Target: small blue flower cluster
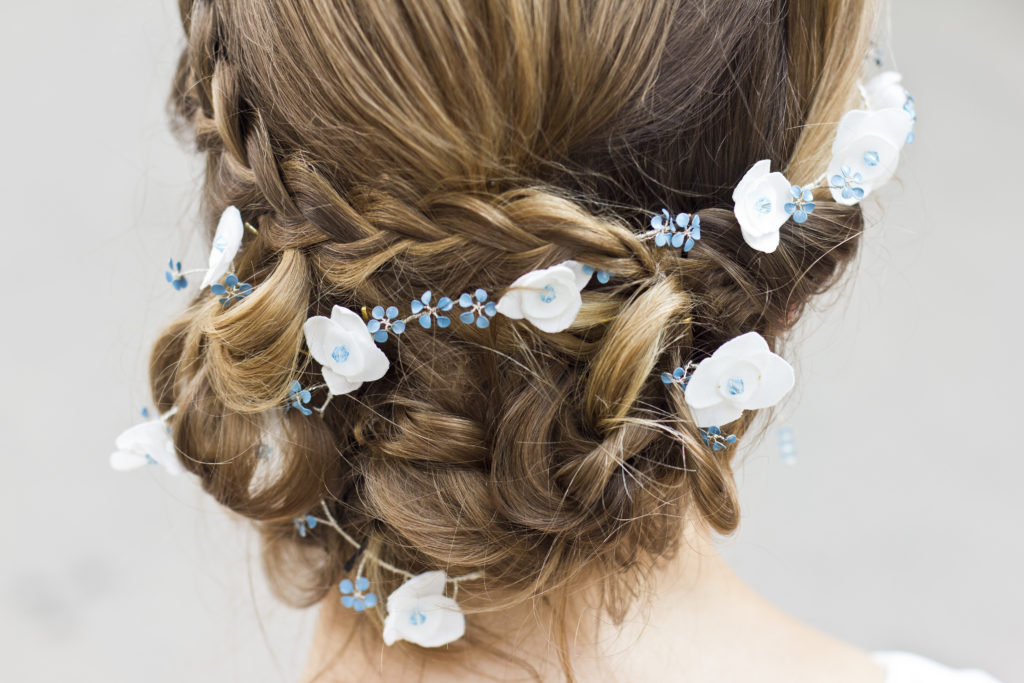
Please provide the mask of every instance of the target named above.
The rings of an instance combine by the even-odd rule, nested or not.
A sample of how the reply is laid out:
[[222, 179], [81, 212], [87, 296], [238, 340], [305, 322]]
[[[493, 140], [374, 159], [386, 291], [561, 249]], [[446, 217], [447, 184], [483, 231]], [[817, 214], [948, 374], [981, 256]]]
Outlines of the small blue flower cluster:
[[211, 292], [215, 295], [220, 296], [219, 301], [224, 307], [228, 307], [234, 302], [240, 300], [251, 293], [252, 289], [252, 284], [241, 282], [235, 274], [229, 274], [225, 279], [223, 283], [214, 283], [211, 287]]
[[840, 167], [840, 174], [833, 175], [830, 181], [833, 188], [841, 190], [841, 194], [844, 199], [855, 199], [859, 202], [865, 195], [865, 191], [861, 185], [863, 182], [863, 175], [859, 172], [854, 172], [850, 166], [845, 165]]
[[693, 372], [697, 365], [691, 361], [687, 363], [685, 367], [676, 367], [672, 373], [662, 372], [661, 377], [662, 382], [667, 385], [675, 384], [685, 391]]
[[678, 213], [673, 220], [668, 210], [663, 208], [660, 213], [652, 216], [650, 223], [655, 234], [654, 239], [655, 244], [660, 247], [669, 246], [676, 248], [681, 248], [684, 253], [689, 252], [701, 237], [699, 214]]
[[468, 310], [461, 312], [458, 319], [465, 324], [475, 324], [479, 329], [487, 328], [490, 323], [489, 318], [497, 314], [496, 303], [488, 299], [488, 292], [478, 287], [472, 296], [468, 293], [462, 293], [458, 300], [459, 306]]
[[404, 320], [398, 319], [399, 313], [399, 309], [395, 306], [390, 306], [386, 308], [378, 305], [371, 310], [372, 319], [367, 322], [367, 328], [377, 343], [384, 343], [389, 337], [389, 332], [398, 335], [404, 332], [406, 326]]
[[[456, 302], [446, 295], [434, 302], [432, 291], [426, 290], [419, 298], [412, 301], [410, 307], [412, 315], [404, 319], [399, 317], [400, 312], [397, 306], [375, 306], [371, 312], [372, 319], [367, 322], [367, 328], [377, 343], [385, 343], [391, 335], [400, 335], [405, 331], [407, 321], [415, 318], [423, 329], [431, 329], [435, 324], [439, 328], [448, 328], [452, 321], [448, 314], [454, 307]], [[458, 305], [464, 309], [457, 318], [463, 323], [483, 329], [489, 326], [491, 318], [497, 314], [496, 304], [484, 289], [478, 288], [472, 293], [463, 293], [457, 300]]]
[[724, 435], [719, 426], [712, 426], [707, 429], [701, 429], [700, 432], [701, 437], [705, 444], [712, 446], [714, 451], [718, 451], [725, 450], [728, 446], [736, 443], [738, 439], [735, 435]]
[[311, 393], [308, 389], [304, 389], [298, 380], [293, 380], [289, 386], [289, 394], [285, 408], [286, 412], [290, 408], [294, 408], [307, 417], [312, 414], [312, 410], [305, 406], [311, 401]]
[[357, 612], [361, 612], [376, 606], [378, 602], [378, 597], [373, 592], [368, 592], [370, 585], [369, 580], [363, 576], [358, 576], [354, 582], [347, 578], [342, 580], [339, 584], [339, 589], [342, 594], [341, 602], [344, 607], [351, 609]]
[[816, 207], [813, 198], [813, 192], [809, 189], [804, 189], [797, 185], [793, 185], [790, 191], [793, 201], [787, 202], [784, 206], [784, 210], [791, 215], [796, 223], [803, 223], [807, 221], [809, 215], [813, 212]]
[[167, 282], [171, 284], [177, 292], [187, 287], [187, 279], [182, 273], [182, 266], [180, 261], [175, 261], [172, 257], [168, 263], [168, 269], [165, 273], [165, 278]]
[[451, 323], [451, 317], [441, 314], [451, 311], [454, 305], [453, 300], [446, 296], [440, 298], [435, 305], [432, 305], [432, 292], [428, 290], [423, 293], [420, 298], [411, 302], [411, 308], [412, 314], [418, 316], [418, 321], [423, 329], [430, 329], [435, 320], [438, 328], [448, 328]]
[[318, 521], [313, 515], [308, 514], [294, 519], [293, 523], [300, 537], [305, 538], [307, 535], [309, 530], [316, 528]]

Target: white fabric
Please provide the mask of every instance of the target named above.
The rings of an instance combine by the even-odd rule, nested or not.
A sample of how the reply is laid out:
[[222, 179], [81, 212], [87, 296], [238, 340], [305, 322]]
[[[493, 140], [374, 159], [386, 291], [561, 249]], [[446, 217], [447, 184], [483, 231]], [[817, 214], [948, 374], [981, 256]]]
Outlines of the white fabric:
[[965, 669], [955, 670], [914, 654], [894, 651], [872, 652], [872, 658], [886, 669], [887, 675], [884, 683], [1000, 683], [997, 679], [981, 671], [974, 669]]

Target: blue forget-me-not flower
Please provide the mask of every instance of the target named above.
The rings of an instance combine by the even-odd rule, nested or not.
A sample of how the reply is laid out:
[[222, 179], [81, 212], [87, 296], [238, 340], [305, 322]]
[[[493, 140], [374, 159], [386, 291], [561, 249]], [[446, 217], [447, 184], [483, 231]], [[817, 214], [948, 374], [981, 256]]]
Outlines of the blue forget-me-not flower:
[[168, 283], [171, 283], [175, 290], [180, 290], [186, 288], [188, 283], [186, 277], [182, 273], [182, 269], [181, 262], [171, 258], [168, 263], [169, 270], [165, 271], [165, 278]]
[[706, 445], [711, 445], [714, 451], [719, 451], [724, 450], [727, 446], [737, 442], [737, 437], [732, 434], [725, 436], [719, 426], [711, 426], [710, 428], [699, 430], [702, 439]]
[[314, 516], [308, 514], [301, 517], [298, 517], [293, 520], [295, 527], [300, 537], [305, 538], [307, 535], [309, 530], [316, 528], [318, 521]]
[[311, 398], [311, 394], [308, 389], [304, 389], [298, 380], [293, 380], [289, 387], [288, 404], [285, 409], [294, 408], [304, 415], [308, 416], [312, 414], [312, 410], [303, 405], [310, 402]]
[[379, 305], [372, 309], [371, 314], [373, 319], [367, 322], [367, 328], [377, 343], [384, 343], [389, 337], [389, 332], [397, 335], [402, 334], [405, 330], [406, 325], [404, 321], [398, 318], [399, 314], [399, 309], [395, 306], [384, 307]]
[[377, 596], [373, 592], [368, 592], [370, 585], [369, 580], [363, 576], [358, 576], [355, 582], [347, 578], [342, 580], [339, 584], [339, 589], [342, 594], [341, 602], [344, 607], [360, 612], [376, 606], [378, 602]]
[[222, 305], [226, 307], [230, 306], [233, 302], [241, 299], [251, 293], [252, 289], [252, 284], [241, 282], [235, 274], [229, 274], [225, 279], [223, 283], [214, 283], [211, 287], [211, 292], [220, 297], [219, 300]]
[[428, 290], [422, 294], [420, 298], [411, 302], [411, 310], [414, 315], [418, 315], [418, 321], [423, 329], [430, 329], [435, 319], [439, 328], [447, 328], [451, 322], [450, 317], [440, 313], [451, 311], [454, 305], [453, 300], [446, 296], [440, 298], [435, 305], [431, 305], [432, 297], [432, 292]]
[[493, 317], [497, 313], [495, 301], [488, 301], [488, 292], [478, 287], [473, 294], [462, 293], [458, 301], [460, 306], [469, 310], [463, 311], [459, 317], [460, 321], [466, 324], [475, 324], [480, 329], [486, 328], [490, 325], [489, 317]]
[[793, 201], [787, 202], [784, 206], [785, 211], [789, 214], [793, 216], [793, 220], [797, 223], [804, 223], [815, 208], [812, 191], [808, 189], [804, 189], [797, 185], [793, 185], [790, 190]]

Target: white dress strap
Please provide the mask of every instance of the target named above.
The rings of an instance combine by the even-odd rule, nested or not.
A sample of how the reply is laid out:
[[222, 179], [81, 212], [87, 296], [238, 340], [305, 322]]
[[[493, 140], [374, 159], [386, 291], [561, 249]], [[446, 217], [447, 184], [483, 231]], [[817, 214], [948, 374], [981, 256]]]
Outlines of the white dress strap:
[[980, 670], [972, 669], [954, 670], [928, 659], [911, 653], [894, 651], [871, 652], [871, 658], [884, 667], [887, 673], [886, 683], [1001, 683], [996, 679]]

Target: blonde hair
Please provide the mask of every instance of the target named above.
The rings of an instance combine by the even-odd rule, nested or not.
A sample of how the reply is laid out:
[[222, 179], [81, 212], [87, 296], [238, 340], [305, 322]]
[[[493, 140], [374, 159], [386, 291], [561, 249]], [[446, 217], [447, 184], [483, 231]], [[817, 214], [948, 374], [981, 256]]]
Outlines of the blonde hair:
[[[822, 172], [835, 123], [851, 103], [873, 19], [872, 3], [855, 0], [674, 1], [446, 0], [179, 0], [187, 42], [174, 83], [176, 117], [206, 158], [205, 205], [210, 230], [224, 207], [234, 204], [258, 230], [236, 259], [236, 272], [256, 289], [227, 309], [203, 291], [157, 341], [151, 361], [152, 388], [161, 411], [178, 406], [172, 425], [182, 460], [219, 502], [257, 523], [265, 541], [265, 561], [283, 598], [311, 605], [337, 584], [353, 551], [328, 529], [298, 539], [291, 521], [326, 499], [342, 526], [380, 558], [413, 572], [443, 567], [451, 574], [483, 570], [487, 592], [466, 583], [459, 598], [472, 609], [495, 609], [545, 595], [558, 610], [559, 588], [600, 576], [609, 613], [621, 616], [632, 598], [637, 571], [675, 550], [681, 517], [689, 512], [724, 534], [740, 520], [729, 450], [715, 453], [703, 445], [678, 392], [666, 391], [657, 373], [706, 355], [733, 336], [756, 329], [774, 344], [812, 296], [830, 285], [854, 253], [862, 226], [861, 210], [822, 200], [806, 224], [787, 223], [777, 253], [766, 255], [746, 247], [731, 209], [731, 190], [753, 162], [767, 157], [799, 183]], [[416, 299], [425, 289], [453, 294], [480, 286], [496, 294], [521, 274], [571, 258], [613, 272], [612, 282], [586, 288], [581, 316], [567, 332], [546, 335], [521, 322], [497, 318], [490, 328], [408, 329], [401, 342], [383, 346], [393, 365], [389, 375], [331, 403], [322, 419], [281, 411], [292, 379], [315, 385], [319, 368], [303, 352], [302, 322], [336, 304], [351, 308]], [[652, 213], [663, 206], [701, 214], [703, 238], [687, 256], [637, 239]], [[282, 432], [272, 469], [255, 455], [272, 430]], [[370, 581], [385, 594], [397, 581], [369, 565]], [[749, 419], [730, 429], [742, 436]]]

